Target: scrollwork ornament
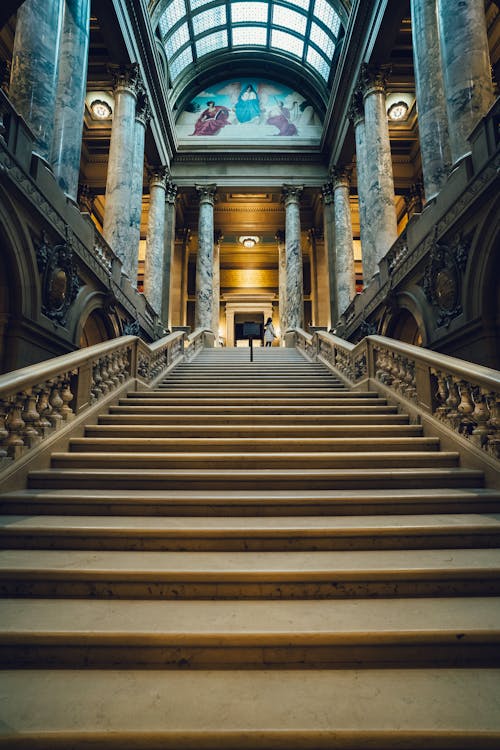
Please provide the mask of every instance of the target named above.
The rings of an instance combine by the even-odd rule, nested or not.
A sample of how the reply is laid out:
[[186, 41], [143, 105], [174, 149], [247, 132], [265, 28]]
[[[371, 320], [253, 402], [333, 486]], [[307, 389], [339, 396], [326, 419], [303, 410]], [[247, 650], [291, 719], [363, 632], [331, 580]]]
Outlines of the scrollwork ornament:
[[47, 235], [43, 232], [41, 241], [36, 250], [36, 255], [39, 270], [42, 276], [42, 313], [57, 324], [65, 325], [68, 312], [78, 293], [80, 284], [71, 243], [71, 239], [59, 245], [51, 246], [48, 241]]
[[462, 278], [468, 255], [468, 242], [460, 239], [457, 245], [453, 247], [439, 243], [435, 237], [430, 250], [430, 258], [424, 273], [423, 286], [424, 292], [429, 302], [437, 308], [436, 323], [438, 327], [448, 326], [453, 319], [462, 313], [461, 297], [462, 293]]

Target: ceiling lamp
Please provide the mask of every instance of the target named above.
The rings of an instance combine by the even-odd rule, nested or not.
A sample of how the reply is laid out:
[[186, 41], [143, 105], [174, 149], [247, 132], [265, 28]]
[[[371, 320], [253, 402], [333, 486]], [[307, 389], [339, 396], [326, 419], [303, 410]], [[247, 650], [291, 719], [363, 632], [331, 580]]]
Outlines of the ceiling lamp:
[[99, 119], [107, 119], [111, 116], [112, 112], [110, 105], [106, 102], [100, 99], [96, 99], [92, 101], [90, 107], [91, 111], [94, 116]]
[[390, 106], [387, 114], [389, 118], [393, 121], [401, 121], [405, 120], [408, 114], [409, 106], [405, 101], [397, 101]]
[[238, 238], [239, 242], [246, 248], [250, 249], [254, 247], [258, 243], [260, 238], [258, 236], [244, 235]]

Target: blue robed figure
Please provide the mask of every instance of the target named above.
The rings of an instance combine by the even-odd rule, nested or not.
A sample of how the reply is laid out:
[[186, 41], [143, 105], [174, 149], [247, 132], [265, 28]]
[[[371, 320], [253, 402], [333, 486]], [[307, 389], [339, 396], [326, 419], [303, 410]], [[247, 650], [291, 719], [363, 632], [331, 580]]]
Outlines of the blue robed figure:
[[260, 107], [257, 93], [252, 85], [248, 84], [245, 88], [242, 89], [235, 106], [235, 113], [237, 118], [240, 123], [249, 122], [254, 119], [260, 117]]

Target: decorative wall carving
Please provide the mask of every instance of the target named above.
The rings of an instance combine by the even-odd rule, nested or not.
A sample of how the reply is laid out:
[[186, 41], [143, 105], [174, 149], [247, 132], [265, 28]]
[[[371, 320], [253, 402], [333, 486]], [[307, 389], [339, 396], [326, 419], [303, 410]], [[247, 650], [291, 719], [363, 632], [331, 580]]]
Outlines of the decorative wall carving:
[[423, 286], [426, 297], [437, 309], [436, 323], [438, 327], [443, 326], [448, 326], [452, 319], [458, 316], [462, 311], [462, 289], [463, 273], [466, 266], [470, 245], [470, 240], [460, 237], [456, 245], [451, 247], [440, 243], [435, 238], [430, 251], [430, 257], [424, 273]]
[[71, 244], [67, 242], [53, 246], [48, 243], [47, 236], [43, 233], [41, 242], [36, 248], [36, 255], [38, 267], [42, 278], [42, 313], [58, 324], [65, 325], [68, 312], [78, 293], [80, 284], [74, 259]]

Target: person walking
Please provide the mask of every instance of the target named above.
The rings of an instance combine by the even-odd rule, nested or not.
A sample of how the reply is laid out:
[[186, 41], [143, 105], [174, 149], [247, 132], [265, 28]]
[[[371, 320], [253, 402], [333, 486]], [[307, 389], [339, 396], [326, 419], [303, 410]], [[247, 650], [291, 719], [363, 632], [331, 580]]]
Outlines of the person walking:
[[266, 322], [264, 326], [264, 337], [265, 347], [271, 347], [274, 340], [277, 336], [274, 329], [272, 322], [272, 318], [270, 316]]

